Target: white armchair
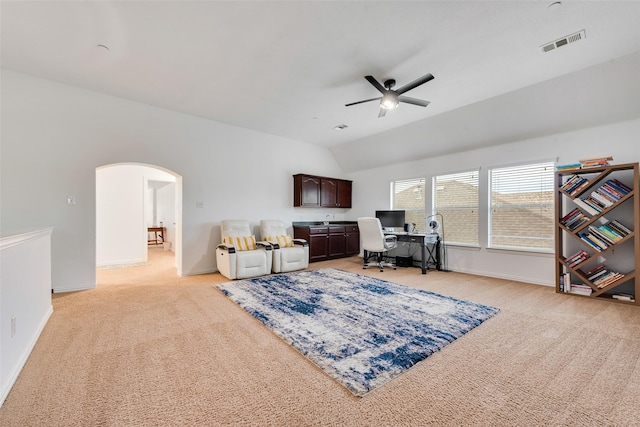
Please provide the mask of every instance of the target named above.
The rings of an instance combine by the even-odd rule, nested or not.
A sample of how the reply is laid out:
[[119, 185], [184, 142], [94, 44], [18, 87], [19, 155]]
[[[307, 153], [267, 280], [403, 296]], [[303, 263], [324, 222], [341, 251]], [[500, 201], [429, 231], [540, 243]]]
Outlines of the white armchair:
[[273, 245], [273, 258], [272, 271], [275, 273], [295, 271], [307, 268], [309, 263], [309, 246], [307, 241], [303, 239], [292, 239], [286, 231], [284, 224], [278, 220], [261, 220], [260, 224], [261, 240], [268, 241]]
[[223, 220], [221, 223], [221, 231], [222, 243], [217, 246], [216, 251], [217, 268], [221, 274], [230, 279], [240, 279], [270, 274], [273, 260], [272, 250], [272, 246], [269, 242], [255, 241], [255, 236], [251, 233], [249, 222], [245, 220]]

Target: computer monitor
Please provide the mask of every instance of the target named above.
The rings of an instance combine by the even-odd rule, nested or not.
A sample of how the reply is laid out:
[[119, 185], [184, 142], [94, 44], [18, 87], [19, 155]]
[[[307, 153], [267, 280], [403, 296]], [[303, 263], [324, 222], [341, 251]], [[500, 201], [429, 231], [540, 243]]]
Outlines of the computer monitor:
[[375, 215], [380, 221], [383, 228], [389, 230], [397, 228], [401, 230], [404, 229], [405, 221], [405, 210], [376, 210]]

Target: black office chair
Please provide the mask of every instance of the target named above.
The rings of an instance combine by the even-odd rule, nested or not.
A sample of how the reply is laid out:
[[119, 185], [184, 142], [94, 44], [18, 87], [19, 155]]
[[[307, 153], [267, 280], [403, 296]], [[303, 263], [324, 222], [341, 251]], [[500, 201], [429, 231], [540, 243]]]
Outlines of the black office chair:
[[[381, 224], [379, 219], [374, 217], [363, 217], [357, 219], [358, 226], [364, 252], [364, 263], [363, 270], [370, 266], [375, 266], [379, 268], [382, 273], [385, 267], [390, 267], [396, 270], [396, 264], [384, 261], [384, 255], [390, 250], [397, 246], [397, 237], [394, 235], [384, 235]], [[376, 261], [369, 261], [374, 257]]]

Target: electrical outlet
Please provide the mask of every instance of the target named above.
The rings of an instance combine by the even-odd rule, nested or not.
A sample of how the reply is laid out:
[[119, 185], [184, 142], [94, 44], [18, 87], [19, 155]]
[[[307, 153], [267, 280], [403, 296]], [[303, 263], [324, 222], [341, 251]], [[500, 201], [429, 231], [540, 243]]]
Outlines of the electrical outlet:
[[67, 199], [67, 204], [70, 205], [75, 205], [76, 203], [75, 197], [73, 196], [68, 196]]
[[14, 337], [16, 333], [16, 318], [14, 315], [11, 319], [11, 337]]

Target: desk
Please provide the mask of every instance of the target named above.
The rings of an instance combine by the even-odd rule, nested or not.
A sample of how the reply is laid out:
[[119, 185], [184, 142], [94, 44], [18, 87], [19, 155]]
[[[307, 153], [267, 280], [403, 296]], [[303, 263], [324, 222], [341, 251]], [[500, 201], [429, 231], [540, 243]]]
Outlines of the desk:
[[163, 244], [165, 232], [165, 228], [163, 227], [148, 227], [148, 236], [150, 232], [151, 233], [154, 233], [154, 238], [152, 239], [148, 237], [148, 245], [156, 245]]
[[422, 274], [426, 274], [427, 270], [430, 265], [434, 265], [439, 272], [441, 270], [440, 241], [439, 235], [435, 234], [403, 233], [384, 232], [385, 235], [395, 235], [398, 242], [405, 242], [419, 244], [421, 247], [421, 261], [420, 265], [422, 270]]

